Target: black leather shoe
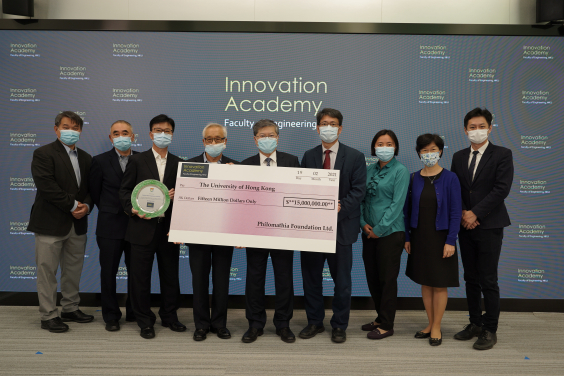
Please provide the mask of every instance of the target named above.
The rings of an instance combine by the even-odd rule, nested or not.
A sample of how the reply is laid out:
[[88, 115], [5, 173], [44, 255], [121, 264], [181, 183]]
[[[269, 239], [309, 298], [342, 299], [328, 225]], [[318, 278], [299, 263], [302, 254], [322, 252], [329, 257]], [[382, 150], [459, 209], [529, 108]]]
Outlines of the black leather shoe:
[[429, 344], [432, 346], [438, 346], [442, 344], [442, 330], [441, 333], [441, 338], [435, 338], [429, 337]]
[[219, 338], [224, 339], [229, 339], [231, 338], [231, 334], [229, 330], [226, 327], [222, 328], [213, 328], [214, 327], [210, 328], [210, 330], [212, 333], [216, 333]]
[[93, 321], [94, 317], [95, 316], [84, 314], [81, 310], [77, 310], [73, 312], [63, 312], [61, 313], [61, 317], [62, 321], [72, 321], [80, 323], [87, 323]]
[[179, 332], [183, 332], [187, 329], [185, 325], [178, 321], [173, 323], [162, 322], [162, 326], [167, 327], [169, 327], [172, 331]]
[[264, 332], [263, 329], [253, 328], [255, 327], [250, 327], [245, 333], [242, 338], [242, 342], [247, 343], [251, 343], [255, 341], [259, 337], [257, 336], [262, 336]]
[[44, 329], [48, 330], [53, 333], [61, 333], [65, 332], [69, 329], [68, 325], [64, 324], [62, 321], [60, 317], [55, 317], [55, 318], [47, 320], [41, 320], [41, 328]]
[[487, 330], [488, 329], [483, 329], [479, 336], [478, 340], [473, 344], [473, 348], [479, 350], [487, 350], [493, 348], [493, 347], [497, 342], [497, 337], [496, 333], [493, 333]]
[[153, 327], [146, 327], [148, 328], [141, 329], [140, 334], [144, 339], [151, 339], [155, 337], [155, 332]]
[[196, 341], [202, 341], [206, 339], [207, 337], [206, 335], [209, 331], [209, 329], [196, 329], [193, 335], [193, 339]]
[[296, 339], [294, 334], [290, 329], [289, 327], [283, 327], [285, 328], [278, 329], [276, 330], [276, 334], [281, 337], [282, 341], [286, 342], [287, 343], [294, 343]]
[[325, 330], [324, 326], [319, 326], [311, 324], [309, 324], [299, 333], [299, 337], [303, 339], [309, 339], [314, 337], [319, 333], [324, 332]]
[[463, 330], [459, 332], [454, 335], [454, 339], [461, 340], [470, 340], [475, 337], [480, 335], [481, 331], [482, 333], [482, 328], [472, 323], [466, 325]]
[[417, 331], [414, 337], [417, 338], [422, 339], [431, 337], [430, 336], [430, 332], [426, 333], [422, 331]]
[[333, 328], [332, 333], [331, 340], [336, 343], [342, 343], [346, 341], [346, 331], [342, 329], [338, 328]]
[[105, 328], [108, 331], [119, 331], [120, 329], [120, 325], [118, 320], [111, 320], [107, 322]]
[[380, 327], [380, 324], [376, 324], [376, 321], [375, 321], [373, 322], [372, 322], [362, 325], [361, 330], [366, 331], [372, 331], [375, 329]]

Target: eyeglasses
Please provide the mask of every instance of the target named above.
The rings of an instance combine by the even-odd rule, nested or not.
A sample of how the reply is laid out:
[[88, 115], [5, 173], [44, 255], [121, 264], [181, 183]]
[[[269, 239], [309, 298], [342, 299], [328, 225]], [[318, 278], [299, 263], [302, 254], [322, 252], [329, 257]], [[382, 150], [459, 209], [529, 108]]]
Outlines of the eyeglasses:
[[219, 143], [223, 143], [226, 138], [225, 137], [221, 138], [222, 137], [217, 137], [213, 138], [209, 137], [207, 138], [205, 138], [204, 141], [207, 144], [212, 144], [214, 141], [217, 145]]
[[269, 138], [277, 138], [277, 135], [273, 134], [267, 135], [262, 134], [260, 135], [254, 136], [258, 139]]
[[329, 123], [325, 122], [323, 122], [318, 125], [320, 126], [324, 126], [339, 127], [340, 125], [338, 123], [334, 122]]
[[169, 135], [173, 134], [173, 131], [169, 129], [164, 130], [164, 129], [155, 128], [151, 131], [154, 133], [163, 133], [163, 132]]

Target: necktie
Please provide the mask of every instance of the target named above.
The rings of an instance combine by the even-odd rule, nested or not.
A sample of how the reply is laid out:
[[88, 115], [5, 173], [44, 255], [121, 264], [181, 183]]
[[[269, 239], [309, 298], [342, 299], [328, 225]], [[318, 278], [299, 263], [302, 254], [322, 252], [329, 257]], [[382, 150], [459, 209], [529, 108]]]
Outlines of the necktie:
[[469, 172], [470, 180], [473, 181], [475, 166], [476, 168], [476, 164], [477, 154], [480, 152], [478, 151], [473, 151], [473, 155], [469, 168]]
[[270, 166], [270, 161], [271, 163], [272, 159], [268, 157], [268, 158], [265, 159], [266, 165], [269, 166]]
[[326, 150], [325, 153], [325, 159], [323, 165], [323, 169], [329, 169], [331, 168], [330, 153], [331, 152], [330, 150]]

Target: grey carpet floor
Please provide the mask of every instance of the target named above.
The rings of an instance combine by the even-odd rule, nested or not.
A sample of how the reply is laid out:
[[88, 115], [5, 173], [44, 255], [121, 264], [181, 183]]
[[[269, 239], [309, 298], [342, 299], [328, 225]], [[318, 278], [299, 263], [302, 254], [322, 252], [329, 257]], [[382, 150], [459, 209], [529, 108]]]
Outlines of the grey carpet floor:
[[[414, 332], [425, 327], [426, 317], [424, 311], [401, 311], [396, 314], [396, 335], [380, 341], [368, 340], [359, 327], [374, 318], [372, 311], [352, 311], [347, 342], [343, 344], [332, 344], [328, 331], [308, 340], [299, 339], [293, 344], [286, 344], [277, 337], [271, 321], [273, 311], [267, 311], [269, 321], [264, 334], [253, 344], [243, 344], [240, 339], [247, 328], [244, 310], [229, 310], [228, 325], [234, 338], [225, 341], [211, 334], [204, 342], [192, 341], [193, 325], [191, 309], [180, 309], [178, 318], [190, 328], [186, 333], [176, 333], [157, 324], [155, 339], [147, 340], [140, 338], [137, 324], [122, 322], [122, 331], [110, 333], [104, 330], [104, 324], [99, 309], [86, 307], [82, 311], [95, 314], [95, 321], [87, 324], [70, 323], [70, 331], [62, 334], [54, 334], [40, 328], [37, 307], [12, 307], [2, 306], [0, 312], [0, 375], [309, 375], [564, 375], [564, 313], [502, 313], [498, 336], [498, 344], [490, 351], [477, 351], [472, 349], [472, 342], [455, 341], [452, 337], [467, 321], [467, 314], [463, 312], [447, 312], [443, 322], [443, 344], [438, 347], [430, 347], [427, 340], [413, 339]], [[297, 310], [290, 325], [296, 335], [307, 324], [304, 310]]]

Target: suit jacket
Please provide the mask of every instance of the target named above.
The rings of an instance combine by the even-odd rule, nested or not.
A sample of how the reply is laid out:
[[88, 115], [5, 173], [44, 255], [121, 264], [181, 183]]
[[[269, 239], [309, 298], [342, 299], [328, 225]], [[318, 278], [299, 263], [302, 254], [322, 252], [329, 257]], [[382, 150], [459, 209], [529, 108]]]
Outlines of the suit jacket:
[[[300, 167], [299, 161], [297, 157], [287, 153], [276, 151], [277, 159], [276, 163], [278, 167]], [[241, 162], [242, 165], [253, 165], [260, 166], [260, 154], [256, 154], [248, 158]]]
[[86, 234], [88, 223], [87, 215], [77, 220], [72, 215], [71, 210], [75, 204], [75, 200], [89, 205], [91, 211], [93, 204], [88, 189], [88, 179], [92, 156], [77, 147], [81, 182], [79, 187], [69, 155], [61, 142], [57, 140], [35, 150], [33, 156], [31, 167], [32, 176], [37, 189], [35, 200], [31, 210], [30, 219], [27, 230], [38, 234], [56, 236], [64, 236], [69, 233], [73, 224], [77, 235]]
[[[347, 245], [352, 244], [357, 241], [360, 230], [360, 204], [365, 194], [366, 186], [366, 164], [364, 154], [340, 142], [334, 169], [340, 171], [339, 192], [339, 198], [341, 205], [341, 209], [338, 215], [337, 236], [337, 241], [343, 245]], [[314, 168], [323, 169], [322, 154], [322, 144], [318, 146], [305, 152], [301, 164], [305, 168]]]
[[471, 148], [465, 148], [455, 153], [452, 160], [451, 171], [457, 174], [461, 185], [462, 205], [462, 210], [471, 210], [477, 217], [482, 229], [504, 228], [510, 225], [510, 219], [504, 201], [511, 189], [514, 173], [512, 154], [510, 149], [495, 145], [490, 142], [476, 168], [473, 181], [470, 180], [468, 169]]
[[[152, 149], [132, 155], [129, 160], [125, 171], [119, 193], [120, 199], [124, 212], [130, 216], [125, 236], [125, 240], [133, 244], [142, 245], [147, 245], [152, 241], [157, 224], [157, 220], [153, 219], [149, 220], [140, 218], [136, 215], [131, 215], [132, 204], [131, 203], [131, 195], [133, 190], [138, 183], [149, 179], [160, 180], [154, 155]], [[177, 175], [178, 162], [184, 161], [169, 152], [167, 156], [167, 160], [163, 179], [163, 183], [169, 190], [175, 187]], [[165, 225], [169, 230], [173, 204], [172, 200], [165, 214]]]
[[[119, 192], [124, 174], [119, 163], [119, 157], [115, 149], [114, 147], [109, 151], [93, 157], [89, 178], [89, 191], [94, 203], [98, 208], [98, 215], [96, 231], [96, 235], [102, 237], [110, 239], [124, 239], [130, 216], [125, 213], [119, 197]], [[130, 158], [138, 152], [132, 151]]]
[[[201, 154], [188, 160], [187, 162], [193, 162], [204, 163], [204, 153]], [[220, 158], [222, 164], [231, 163], [237, 164], [240, 163], [236, 161], [232, 159], [231, 159], [224, 155], [222, 155], [221, 160]]]

